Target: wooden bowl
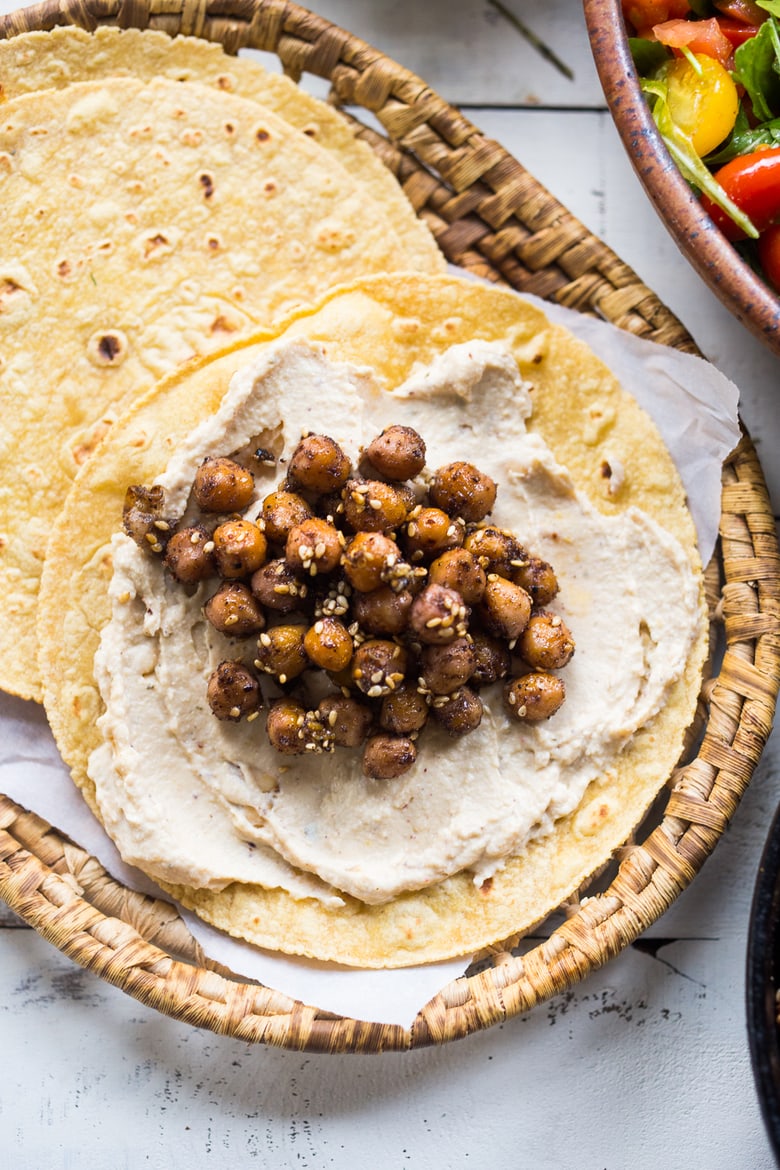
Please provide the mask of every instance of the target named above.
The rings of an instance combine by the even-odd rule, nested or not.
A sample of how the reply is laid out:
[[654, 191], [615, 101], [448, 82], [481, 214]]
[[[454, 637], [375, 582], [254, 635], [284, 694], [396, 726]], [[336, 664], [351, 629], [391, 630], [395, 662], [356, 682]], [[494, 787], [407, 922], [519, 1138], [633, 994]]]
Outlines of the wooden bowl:
[[582, 0], [594, 60], [611, 114], [636, 173], [662, 221], [688, 260], [724, 305], [757, 337], [780, 356], [780, 299], [751, 269], [706, 213], [673, 161], [657, 128], [640, 85], [631, 54], [620, 0]]

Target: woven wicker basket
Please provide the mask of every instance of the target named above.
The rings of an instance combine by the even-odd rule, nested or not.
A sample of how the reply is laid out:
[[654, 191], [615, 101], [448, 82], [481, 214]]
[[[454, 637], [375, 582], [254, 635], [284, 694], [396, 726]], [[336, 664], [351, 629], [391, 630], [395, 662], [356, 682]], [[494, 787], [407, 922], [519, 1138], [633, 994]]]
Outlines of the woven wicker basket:
[[[694, 877], [723, 832], [748, 783], [770, 731], [780, 679], [780, 560], [772, 513], [755, 451], [746, 435], [724, 469], [720, 545], [711, 590], [715, 618], [723, 623], [724, 653], [716, 675], [705, 687], [703, 733], [695, 760], [674, 778], [659, 816], [624, 855], [607, 889], [579, 905], [548, 938], [521, 956], [499, 950], [481, 968], [443, 988], [407, 1029], [332, 1015], [208, 964], [171, 906], [133, 893], [110, 878], [98, 863], [36, 817], [0, 796], [0, 894], [24, 920], [71, 958], [161, 1012], [217, 1032], [298, 1050], [376, 1052], [444, 1043], [505, 1020], [570, 987], [618, 953], [661, 915]], [[483, 276], [604, 318], [631, 332], [693, 353], [695, 345], [680, 324], [625, 264], [570, 215], [522, 166], [413, 75], [349, 33], [285, 0], [53, 0], [0, 18], [0, 37], [72, 23], [90, 30], [102, 24], [155, 29], [220, 41], [230, 54], [246, 46], [273, 52], [296, 81], [305, 70], [328, 79], [337, 102], [370, 110], [386, 128], [388, 139], [355, 125], [394, 174], [450, 261]]]

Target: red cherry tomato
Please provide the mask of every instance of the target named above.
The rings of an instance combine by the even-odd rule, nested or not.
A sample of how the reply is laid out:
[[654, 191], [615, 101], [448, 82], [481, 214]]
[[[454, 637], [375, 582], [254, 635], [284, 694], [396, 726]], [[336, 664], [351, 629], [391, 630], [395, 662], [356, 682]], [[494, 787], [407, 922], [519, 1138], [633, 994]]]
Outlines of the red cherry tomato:
[[691, 53], [704, 55], [714, 58], [725, 66], [733, 52], [732, 44], [720, 29], [718, 20], [712, 18], [705, 20], [690, 21], [684, 20], [671, 20], [655, 26], [652, 31], [655, 39], [675, 50], [680, 50], [685, 46]]
[[761, 8], [752, 0], [714, 0], [714, 7], [726, 16], [747, 24], [757, 26], [764, 22], [768, 16], [767, 11]]
[[766, 229], [761, 236], [758, 243], [758, 253], [766, 279], [780, 294], [780, 224], [775, 224]]
[[[766, 147], [732, 160], [715, 172], [714, 177], [729, 197], [748, 217], [759, 232], [763, 232], [768, 226], [780, 218], [780, 147]], [[701, 203], [729, 240], [744, 238], [744, 234], [730, 218], [704, 195]]]
[[721, 32], [730, 43], [734, 50], [756, 35], [758, 31], [758, 26], [750, 24], [734, 19], [724, 18], [717, 18], [717, 22]]
[[690, 10], [691, 4], [686, 0], [622, 0], [623, 13], [628, 24], [632, 25], [638, 36], [651, 36], [653, 26], [671, 19], [685, 17]]

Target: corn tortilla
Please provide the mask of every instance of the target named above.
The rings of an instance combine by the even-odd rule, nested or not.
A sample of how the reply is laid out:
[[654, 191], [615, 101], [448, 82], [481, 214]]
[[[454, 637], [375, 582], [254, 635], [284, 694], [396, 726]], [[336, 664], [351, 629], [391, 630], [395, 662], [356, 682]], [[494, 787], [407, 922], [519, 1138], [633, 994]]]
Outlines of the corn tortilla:
[[256, 59], [228, 56], [220, 45], [194, 37], [170, 37], [161, 31], [101, 27], [91, 33], [72, 27], [23, 34], [0, 42], [0, 101], [31, 92], [114, 76], [126, 76], [148, 81], [156, 77], [199, 82], [259, 103], [332, 153], [369, 196], [384, 208], [389, 226], [397, 236], [411, 268], [432, 272], [443, 270], [445, 262], [427, 226], [419, 219], [394, 178], [367, 144], [357, 139], [345, 119], [332, 107], [305, 92], [285, 76], [267, 71]]
[[[216, 409], [232, 373], [260, 355], [270, 339], [303, 337], [326, 342], [331, 359], [372, 366], [389, 388], [403, 381], [416, 362], [428, 363], [450, 345], [478, 338], [508, 345], [518, 362], [522, 376], [533, 384], [531, 429], [540, 432], [578, 485], [604, 513], [639, 506], [681, 541], [699, 571], [694, 529], [677, 471], [653, 423], [589, 349], [513, 294], [450, 277], [371, 278], [329, 293], [318, 309], [296, 315], [277, 333], [263, 335], [171, 376], [117, 423], [74, 484], [52, 536], [42, 582], [39, 630], [46, 709], [60, 749], [87, 801], [96, 810], [95, 793], [85, 771], [89, 754], [100, 741], [94, 723], [102, 708], [91, 667], [100, 632], [110, 613], [106, 593], [111, 570], [108, 542], [120, 523], [126, 484], [148, 483], [163, 470], [174, 447], [204, 417]], [[579, 807], [478, 889], [468, 873], [375, 907], [352, 900], [336, 912], [313, 900], [296, 901], [284, 892], [235, 883], [219, 893], [170, 886], [170, 892], [212, 924], [264, 947], [367, 967], [402, 966], [475, 951], [532, 928], [578, 888], [626, 840], [677, 763], [697, 703], [706, 644], [704, 632], [691, 652], [685, 674], [673, 687], [662, 711], [632, 739], [607, 775], [592, 783]], [[605, 493], [600, 469], [609, 450], [622, 452], [627, 477], [615, 497]]]
[[26, 95], [0, 105], [0, 182], [5, 228], [0, 273], [0, 587], [6, 604], [0, 634], [0, 686], [24, 697], [39, 698], [33, 619], [40, 572], [48, 531], [76, 472], [118, 412], [171, 368], [315, 301], [329, 286], [368, 273], [413, 268], [384, 211], [329, 152], [253, 101], [194, 82], [109, 78]]

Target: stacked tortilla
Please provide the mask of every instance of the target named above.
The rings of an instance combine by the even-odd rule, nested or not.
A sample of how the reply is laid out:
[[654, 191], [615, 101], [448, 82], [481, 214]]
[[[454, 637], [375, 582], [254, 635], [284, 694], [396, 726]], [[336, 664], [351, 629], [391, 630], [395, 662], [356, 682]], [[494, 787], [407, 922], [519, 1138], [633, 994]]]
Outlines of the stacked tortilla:
[[216, 45], [152, 32], [61, 29], [0, 41], [0, 179], [5, 227], [0, 271], [0, 400], [2, 404], [0, 483], [0, 586], [5, 602], [0, 637], [0, 686], [25, 698], [40, 698], [34, 629], [38, 584], [49, 530], [76, 473], [120, 412], [168, 371], [314, 302], [330, 286], [374, 272], [443, 270], [443, 256], [391, 176], [337, 112], [252, 61], [230, 58]]

